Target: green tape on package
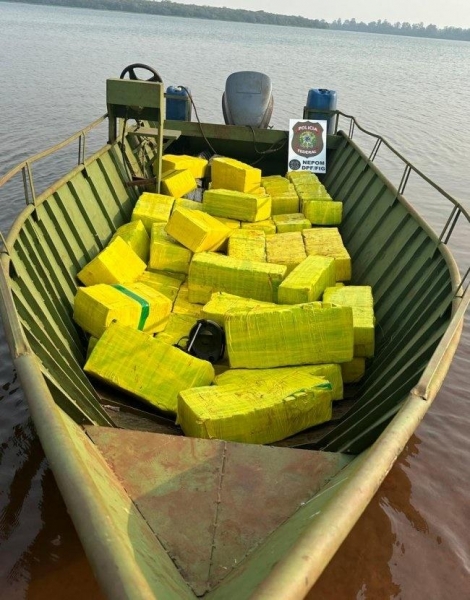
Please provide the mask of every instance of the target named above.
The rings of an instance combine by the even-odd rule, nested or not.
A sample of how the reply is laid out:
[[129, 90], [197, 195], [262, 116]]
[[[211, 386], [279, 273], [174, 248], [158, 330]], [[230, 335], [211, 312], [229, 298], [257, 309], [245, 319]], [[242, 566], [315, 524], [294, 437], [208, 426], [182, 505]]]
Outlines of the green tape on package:
[[113, 286], [114, 288], [136, 301], [141, 305], [141, 314], [138, 326], [138, 330], [143, 330], [146, 322], [149, 315], [150, 309], [149, 302], [123, 286], [117, 284]]

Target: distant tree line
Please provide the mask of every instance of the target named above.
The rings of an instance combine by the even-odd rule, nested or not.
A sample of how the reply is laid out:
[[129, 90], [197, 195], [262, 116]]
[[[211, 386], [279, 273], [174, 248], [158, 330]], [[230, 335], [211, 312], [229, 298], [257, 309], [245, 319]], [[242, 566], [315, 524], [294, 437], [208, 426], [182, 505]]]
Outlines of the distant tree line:
[[426, 26], [422, 23], [395, 22], [393, 24], [386, 20], [380, 20], [367, 23], [353, 19], [338, 19], [329, 24], [323, 19], [310, 19], [299, 16], [280, 15], [263, 11], [254, 11], [221, 7], [202, 6], [194, 4], [183, 4], [166, 0], [14, 0], [5, 1], [105, 10], [110, 10], [179, 17], [241, 22], [287, 26], [387, 34], [470, 41], [470, 30], [457, 27], [448, 27], [440, 28], [432, 24]]
[[423, 22], [411, 24], [407, 22], [395, 22], [393, 24], [386, 20], [380, 20], [367, 23], [354, 19], [346, 20], [338, 19], [329, 24], [329, 28], [335, 30], [343, 30], [361, 32], [386, 34], [401, 35], [417, 37], [437, 38], [458, 40], [465, 41], [470, 41], [470, 29], [465, 29], [457, 27], [449, 27], [439, 28], [433, 24], [425, 26]]

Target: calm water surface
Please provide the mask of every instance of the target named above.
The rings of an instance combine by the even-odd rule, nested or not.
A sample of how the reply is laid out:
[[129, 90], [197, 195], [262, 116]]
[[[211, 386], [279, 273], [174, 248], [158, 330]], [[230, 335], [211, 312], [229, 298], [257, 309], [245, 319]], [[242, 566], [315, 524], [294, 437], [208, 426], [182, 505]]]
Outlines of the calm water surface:
[[[356, 115], [363, 125], [388, 137], [400, 151], [468, 207], [470, 145], [468, 119], [470, 100], [470, 44], [464, 43], [214, 22], [0, 3], [0, 175], [31, 154], [51, 146], [105, 112], [105, 78], [118, 75], [127, 64], [142, 61], [158, 69], [166, 85], [181, 84], [191, 88], [201, 119], [222, 121], [220, 102], [226, 77], [235, 70], [260, 70], [270, 75], [274, 85], [275, 108], [272, 125], [287, 128], [288, 119], [301, 116], [309, 87], [325, 87], [337, 90], [341, 110]], [[470, 337], [467, 325], [455, 361], [434, 404], [368, 508], [328, 568], [311, 597], [331, 599], [465, 599], [470, 598], [470, 411], [469, 399]], [[33, 599], [101, 597], [38, 441], [0, 331], [0, 575], [0, 598], [29, 598]], [[415, 201], [419, 210], [439, 230], [447, 216], [431, 191], [410, 180], [408, 198]], [[57, 163], [47, 163], [35, 176], [39, 188], [73, 163], [69, 155]], [[470, 263], [469, 231], [458, 231], [452, 249], [464, 267]], [[0, 197], [0, 229], [6, 233], [19, 206]], [[384, 165], [398, 184], [399, 174], [384, 156]]]

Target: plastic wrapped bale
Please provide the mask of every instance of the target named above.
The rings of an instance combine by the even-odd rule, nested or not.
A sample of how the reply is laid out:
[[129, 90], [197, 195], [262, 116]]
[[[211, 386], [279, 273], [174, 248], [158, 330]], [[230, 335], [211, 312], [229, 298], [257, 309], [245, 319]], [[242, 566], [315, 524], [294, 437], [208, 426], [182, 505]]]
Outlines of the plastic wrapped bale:
[[78, 288], [74, 301], [74, 320], [83, 330], [99, 338], [114, 320], [131, 327], [148, 332], [160, 331], [164, 329], [172, 307], [171, 300], [159, 292], [142, 283], [135, 283], [124, 286], [101, 284], [84, 288]]
[[196, 358], [183, 351], [142, 332], [113, 322], [100, 338], [84, 367], [85, 372], [105, 382], [131, 394], [167, 413], [176, 414], [178, 393], [183, 390], [194, 387], [210, 385], [215, 376], [213, 367], [209, 362]]
[[277, 193], [275, 194], [283, 193], [289, 191], [291, 184], [288, 179], [279, 175], [272, 176], [262, 177], [261, 184], [266, 190], [268, 194]]
[[231, 232], [228, 242], [228, 248], [227, 253], [229, 257], [262, 262], [266, 262], [266, 236], [263, 230], [238, 229]]
[[273, 303], [269, 303], [256, 300], [222, 292], [216, 292], [212, 294], [210, 301], [203, 306], [202, 312], [203, 318], [214, 321], [223, 327], [224, 325], [224, 317], [227, 312], [235, 308], [240, 309], [248, 310], [254, 307], [265, 305], [276, 305]]
[[270, 302], [277, 302], [277, 289], [286, 275], [286, 266], [237, 259], [214, 253], [201, 253], [195, 255], [191, 263], [188, 278], [189, 298], [191, 302], [206, 304], [214, 292], [221, 291], [248, 298]]
[[212, 189], [221, 189], [232, 190], [249, 193], [255, 190], [261, 186], [261, 170], [234, 159], [225, 157], [216, 157], [210, 160]]
[[316, 255], [327, 256], [335, 259], [336, 282], [350, 281], [351, 277], [351, 258], [344, 244], [338, 229], [334, 227], [317, 227], [302, 231], [307, 255]]
[[162, 158], [162, 174], [167, 171], [182, 170], [186, 169], [190, 171], [195, 179], [201, 179], [205, 177], [207, 172], [208, 162], [206, 159], [199, 157], [195, 157], [188, 155], [179, 155], [165, 154]]
[[302, 182], [305, 183], [320, 183], [317, 175], [310, 171], [289, 171], [286, 176], [287, 179], [294, 184]]
[[150, 251], [149, 268], [161, 271], [165, 271], [188, 274], [189, 270], [189, 266], [193, 255], [192, 251], [182, 245], [176, 241], [166, 233], [164, 224], [153, 224], [151, 232]]
[[151, 228], [154, 223], [166, 223], [170, 216], [174, 202], [174, 198], [167, 195], [147, 192], [143, 192], [138, 199], [131, 215], [131, 221], [141, 220], [150, 236]]
[[297, 304], [310, 302], [321, 299], [323, 293], [326, 288], [335, 284], [335, 270], [334, 259], [328, 257], [316, 256], [311, 256], [304, 259], [285, 279], [280, 286], [278, 292], [278, 302], [284, 304]]
[[203, 195], [203, 210], [214, 217], [223, 217], [246, 222], [259, 222], [270, 218], [271, 214], [271, 196], [264, 193], [245, 193], [233, 190], [219, 189], [211, 189], [205, 191]]
[[253, 308], [249, 311], [237, 310], [228, 311], [225, 316], [225, 328], [229, 360], [231, 368], [265, 368], [311, 364], [338, 363], [347, 362], [353, 359], [353, 320], [351, 308], [326, 305], [318, 302], [297, 305]]
[[183, 208], [191, 210], [202, 210], [202, 203], [197, 201], [186, 198], [176, 198], [174, 202], [172, 212], [178, 208]]
[[343, 203], [339, 201], [327, 200], [304, 200], [302, 204], [302, 211], [306, 218], [314, 225], [337, 225], [341, 224], [342, 219]]
[[107, 247], [103, 250], [82, 269], [77, 273], [77, 277], [84, 285], [89, 286], [102, 283], [111, 284], [121, 284], [133, 282], [145, 271], [147, 265], [121, 237], [117, 237], [109, 243]]
[[300, 203], [299, 198], [297, 194], [294, 189], [294, 191], [289, 191], [279, 194], [272, 193], [271, 197], [271, 201], [272, 205], [271, 212], [272, 216], [283, 214], [291, 214], [299, 212], [300, 208]]
[[197, 318], [191, 315], [185, 314], [180, 314], [172, 313], [169, 317], [168, 321], [164, 330], [157, 335], [157, 339], [162, 342], [172, 345], [176, 345], [183, 342], [184, 338], [188, 336], [191, 330], [197, 322]]
[[118, 228], [111, 239], [111, 241], [120, 236], [144, 262], [148, 262], [150, 241], [149, 236], [142, 221], [138, 220], [123, 225]]
[[277, 233], [300, 232], [306, 229], [311, 228], [311, 224], [309, 220], [301, 213], [294, 213], [290, 214], [285, 214], [273, 215], [272, 219], [276, 226]]
[[242, 222], [240, 227], [243, 229], [250, 229], [264, 231], [266, 235], [271, 235], [276, 233], [276, 227], [272, 219], [267, 219], [267, 220], [255, 222], [254, 223]]
[[145, 271], [137, 280], [154, 289], [168, 298], [173, 303], [175, 300], [182, 282], [181, 279], [175, 278], [174, 276], [160, 272]]
[[215, 377], [214, 383], [217, 385], [235, 384], [240, 386], [255, 385], [267, 379], [273, 380], [277, 377], [285, 378], [291, 374], [300, 373], [306, 373], [318, 377], [322, 377], [332, 384], [332, 400], [339, 400], [343, 398], [343, 390], [342, 365], [336, 364], [324, 364], [322, 365], [310, 365], [264, 369], [229, 369]]
[[181, 286], [173, 306], [173, 311], [175, 314], [179, 314], [192, 316], [198, 319], [203, 317], [202, 310], [203, 308], [201, 304], [197, 304], [189, 301], [189, 292], [187, 282], [184, 282]]
[[369, 286], [345, 286], [343, 287], [330, 287], [326, 289], [323, 295], [323, 301], [343, 306], [350, 306], [353, 311], [354, 345], [354, 357], [371, 357], [374, 355], [375, 341], [375, 321], [373, 303], [372, 288]]
[[226, 385], [195, 388], [182, 391], [178, 397], [178, 411], [177, 422], [187, 436], [209, 439], [218, 439], [235, 442], [267, 444], [284, 439], [312, 426], [329, 421], [332, 416], [331, 386], [325, 379], [312, 376], [306, 373], [291, 374], [284, 379], [277, 377], [273, 380], [266, 379], [254, 385]]
[[215, 218], [204, 212], [179, 208], [173, 212], [166, 226], [165, 231], [182, 245], [194, 252], [200, 252], [219, 249], [228, 237], [230, 233], [230, 229]]
[[290, 273], [294, 268], [305, 260], [306, 254], [302, 237], [301, 232], [290, 232], [267, 236], [266, 241], [266, 256], [267, 262], [275, 264], [285, 265], [287, 268], [286, 274]]
[[365, 358], [361, 357], [354, 357], [351, 361], [341, 364], [341, 368], [343, 380], [345, 384], [356, 383], [360, 381], [363, 377], [365, 373]]
[[197, 183], [192, 173], [188, 169], [178, 170], [164, 172], [161, 178], [161, 190], [163, 194], [173, 197], [174, 199], [179, 198], [189, 193], [197, 188]]

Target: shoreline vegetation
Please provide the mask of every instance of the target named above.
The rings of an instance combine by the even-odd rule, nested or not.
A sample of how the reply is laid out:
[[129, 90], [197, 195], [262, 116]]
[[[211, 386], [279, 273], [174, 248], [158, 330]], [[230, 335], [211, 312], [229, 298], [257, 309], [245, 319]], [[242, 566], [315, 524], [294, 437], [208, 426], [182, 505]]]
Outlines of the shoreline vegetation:
[[397, 22], [392, 24], [386, 20], [380, 20], [367, 23], [353, 19], [337, 19], [330, 23], [322, 19], [309, 19], [304, 17], [291, 15], [283, 15], [261, 11], [256, 11], [207, 6], [192, 4], [183, 4], [166, 0], [159, 1], [155, 0], [0, 0], [9, 2], [102, 10], [108, 10], [178, 17], [277, 25], [308, 28], [362, 32], [367, 33], [386, 34], [466, 41], [470, 41], [470, 29], [465, 29], [458, 27], [448, 27], [440, 28], [432, 24], [426, 26], [422, 23]]

